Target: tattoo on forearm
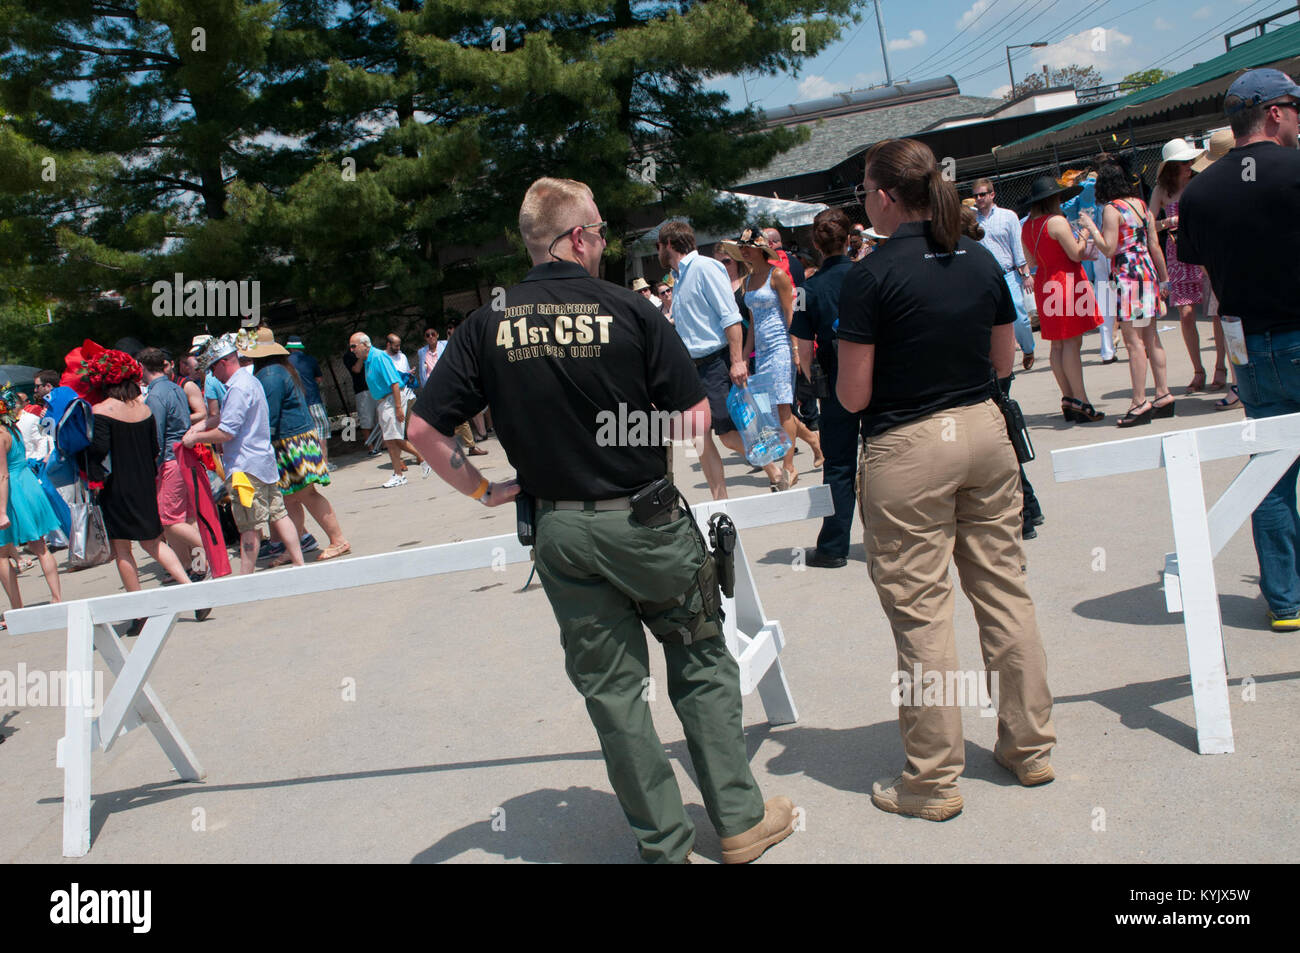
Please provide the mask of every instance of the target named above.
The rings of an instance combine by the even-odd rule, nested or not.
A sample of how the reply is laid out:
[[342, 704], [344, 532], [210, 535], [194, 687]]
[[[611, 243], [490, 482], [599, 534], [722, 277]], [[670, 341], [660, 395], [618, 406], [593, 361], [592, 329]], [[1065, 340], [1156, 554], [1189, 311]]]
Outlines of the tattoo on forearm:
[[450, 458], [450, 463], [453, 469], [459, 469], [465, 465], [466, 459], [461, 448], [457, 447], [453, 452]]

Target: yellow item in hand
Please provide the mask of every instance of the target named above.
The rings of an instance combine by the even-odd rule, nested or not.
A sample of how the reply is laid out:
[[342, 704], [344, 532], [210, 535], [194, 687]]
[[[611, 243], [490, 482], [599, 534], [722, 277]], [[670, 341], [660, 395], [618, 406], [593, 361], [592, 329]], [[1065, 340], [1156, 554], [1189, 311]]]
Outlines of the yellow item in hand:
[[255, 489], [247, 475], [241, 471], [234, 471], [231, 476], [231, 483], [232, 489], [236, 494], [240, 505], [246, 508], [251, 506], [255, 493]]

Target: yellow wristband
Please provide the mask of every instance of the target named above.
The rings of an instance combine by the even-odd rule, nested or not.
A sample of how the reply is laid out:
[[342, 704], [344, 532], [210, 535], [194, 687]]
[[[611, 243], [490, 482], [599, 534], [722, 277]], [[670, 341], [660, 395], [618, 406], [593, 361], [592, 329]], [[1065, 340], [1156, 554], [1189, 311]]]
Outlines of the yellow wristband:
[[481, 478], [480, 486], [470, 495], [472, 499], [479, 500], [485, 495], [490, 485], [489, 481], [485, 478]]

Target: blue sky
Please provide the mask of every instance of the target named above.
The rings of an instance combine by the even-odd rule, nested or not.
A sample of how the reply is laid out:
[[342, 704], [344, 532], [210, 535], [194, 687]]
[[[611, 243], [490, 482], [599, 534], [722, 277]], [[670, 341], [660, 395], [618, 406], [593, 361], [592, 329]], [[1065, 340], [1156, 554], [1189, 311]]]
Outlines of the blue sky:
[[[919, 80], [949, 74], [956, 78], [963, 94], [1001, 97], [1009, 85], [1004, 45], [1048, 41], [1048, 48], [1012, 50], [1016, 80], [1032, 71], [1074, 63], [1095, 66], [1107, 82], [1117, 82], [1130, 72], [1155, 66], [1176, 72], [1224, 53], [1223, 33], [1296, 5], [1286, 0], [882, 0], [881, 7], [890, 47], [890, 65], [894, 80]], [[884, 83], [885, 73], [874, 12], [868, 2], [861, 22], [845, 29], [841, 39], [810, 61], [797, 75], [727, 77], [709, 84], [728, 93], [734, 104], [772, 108]], [[1296, 23], [1294, 15], [1279, 23]]]

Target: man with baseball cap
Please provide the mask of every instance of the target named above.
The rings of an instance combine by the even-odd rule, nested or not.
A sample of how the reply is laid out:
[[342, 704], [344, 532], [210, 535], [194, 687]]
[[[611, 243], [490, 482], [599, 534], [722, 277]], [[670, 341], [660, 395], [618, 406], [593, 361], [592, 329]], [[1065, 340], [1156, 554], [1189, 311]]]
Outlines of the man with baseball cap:
[[[1300, 273], [1294, 260], [1300, 241], [1300, 89], [1290, 76], [1276, 69], [1252, 69], [1235, 79], [1225, 95], [1224, 107], [1235, 137], [1235, 147], [1199, 174], [1185, 187], [1179, 210], [1179, 256], [1182, 261], [1205, 266], [1219, 303], [1221, 318], [1238, 379], [1238, 394], [1250, 418], [1300, 413], [1300, 370], [1292, 357], [1300, 347]], [[1275, 631], [1300, 631], [1300, 516], [1297, 512], [1297, 460], [1252, 514], [1253, 535], [1260, 567], [1260, 586], [1269, 607], [1269, 622]], [[1240, 363], [1241, 348], [1233, 355], [1234, 334], [1243, 345], [1247, 363]]]

